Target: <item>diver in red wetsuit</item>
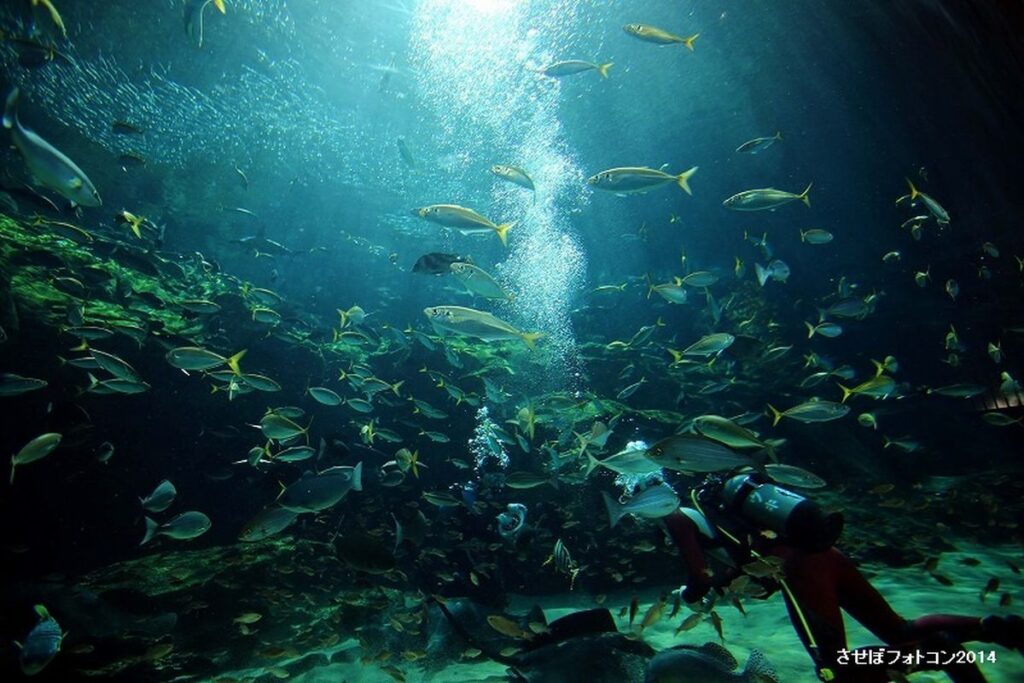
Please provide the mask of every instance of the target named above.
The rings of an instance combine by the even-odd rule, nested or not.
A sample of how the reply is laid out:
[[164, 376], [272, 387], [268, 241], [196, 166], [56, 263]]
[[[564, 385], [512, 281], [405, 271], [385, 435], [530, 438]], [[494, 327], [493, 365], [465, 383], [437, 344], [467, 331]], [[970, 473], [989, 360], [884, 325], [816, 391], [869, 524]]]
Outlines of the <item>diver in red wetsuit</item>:
[[[973, 617], [950, 615], [929, 615], [910, 621], [900, 617], [855, 566], [853, 562], [833, 546], [844, 526], [840, 513], [825, 513], [819, 506], [804, 497], [773, 484], [769, 478], [747, 469], [725, 475], [713, 475], [690, 494], [693, 507], [681, 507], [663, 520], [682, 557], [688, 578], [681, 597], [691, 606], [707, 601], [713, 588], [718, 594], [743, 572], [742, 567], [761, 558], [780, 565], [775, 576], [755, 580], [767, 591], [762, 598], [781, 588], [792, 623], [816, 665], [819, 679], [839, 683], [881, 683], [908, 671], [943, 670], [956, 683], [982, 683], [986, 680], [974, 660], [934, 666], [927, 653], [946, 651], [944, 659], [963, 649], [962, 643], [973, 641], [995, 643], [1024, 652], [1024, 619], [1018, 616]], [[848, 613], [887, 645], [873, 650], [881, 650], [884, 664], [869, 664], [848, 649], [841, 609]], [[900, 654], [913, 657], [922, 652], [920, 663], [887, 664]]]

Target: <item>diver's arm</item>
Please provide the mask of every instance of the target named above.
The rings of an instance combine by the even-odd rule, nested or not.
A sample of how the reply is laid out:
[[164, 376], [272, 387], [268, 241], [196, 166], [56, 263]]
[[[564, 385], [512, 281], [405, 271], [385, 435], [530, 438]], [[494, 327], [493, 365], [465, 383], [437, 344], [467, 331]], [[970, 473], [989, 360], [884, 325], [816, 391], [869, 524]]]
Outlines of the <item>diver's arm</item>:
[[673, 542], [679, 551], [682, 558], [687, 577], [687, 585], [682, 594], [683, 600], [688, 603], [698, 602], [707, 594], [711, 587], [711, 583], [703, 548], [700, 543], [700, 534], [697, 526], [692, 520], [677, 509], [663, 519], [667, 530]]

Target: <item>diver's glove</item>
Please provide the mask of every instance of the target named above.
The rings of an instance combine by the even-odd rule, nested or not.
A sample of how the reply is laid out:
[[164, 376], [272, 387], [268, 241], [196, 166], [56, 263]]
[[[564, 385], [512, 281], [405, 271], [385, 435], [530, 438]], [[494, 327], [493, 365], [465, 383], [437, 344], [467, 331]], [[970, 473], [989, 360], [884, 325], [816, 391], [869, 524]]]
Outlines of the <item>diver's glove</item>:
[[982, 641], [994, 643], [1010, 649], [1015, 649], [1024, 655], [1024, 618], [1017, 615], [1002, 616], [998, 615], [991, 615], [981, 619]]
[[709, 613], [713, 608], [715, 603], [716, 597], [714, 593], [710, 591], [706, 591], [701, 595], [692, 595], [696, 590], [689, 590], [689, 586], [683, 585], [676, 591], [682, 599], [685, 605], [693, 612], [705, 614]]

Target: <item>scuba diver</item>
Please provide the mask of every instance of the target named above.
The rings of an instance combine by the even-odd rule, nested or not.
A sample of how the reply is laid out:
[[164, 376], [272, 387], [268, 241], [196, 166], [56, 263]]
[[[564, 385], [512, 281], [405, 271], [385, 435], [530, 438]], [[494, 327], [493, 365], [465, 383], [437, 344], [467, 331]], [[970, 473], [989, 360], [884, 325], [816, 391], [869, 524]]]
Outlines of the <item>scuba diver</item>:
[[[709, 477], [689, 494], [693, 507], [682, 506], [663, 519], [669, 534], [680, 553], [687, 575], [687, 584], [680, 589], [683, 600], [696, 611], [706, 611], [717, 596], [754, 563], [761, 568], [752, 579], [765, 591], [756, 597], [766, 597], [781, 589], [794, 628], [816, 665], [819, 680], [840, 683], [881, 683], [908, 671], [942, 670], [956, 683], [985, 682], [975, 657], [958, 659], [956, 653], [964, 654], [961, 643], [973, 641], [998, 644], [1024, 653], [1024, 619], [1017, 615], [977, 617], [937, 614], [908, 620], [897, 614], [848, 557], [834, 547], [844, 524], [840, 512], [827, 513], [811, 500], [774, 484], [769, 477], [748, 467]], [[842, 609], [887, 645], [848, 651]], [[933, 661], [929, 654], [942, 653], [941, 661]]]

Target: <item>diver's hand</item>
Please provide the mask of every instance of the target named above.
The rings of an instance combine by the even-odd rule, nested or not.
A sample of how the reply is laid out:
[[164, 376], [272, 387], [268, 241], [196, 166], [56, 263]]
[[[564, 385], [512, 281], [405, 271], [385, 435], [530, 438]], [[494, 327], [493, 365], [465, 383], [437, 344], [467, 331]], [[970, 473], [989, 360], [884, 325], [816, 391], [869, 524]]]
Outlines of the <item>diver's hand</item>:
[[695, 600], [688, 600], [686, 595], [687, 585], [682, 585], [672, 593], [679, 595], [683, 602], [691, 611], [704, 614], [708, 613], [713, 609], [715, 602], [715, 595], [709, 591]]

